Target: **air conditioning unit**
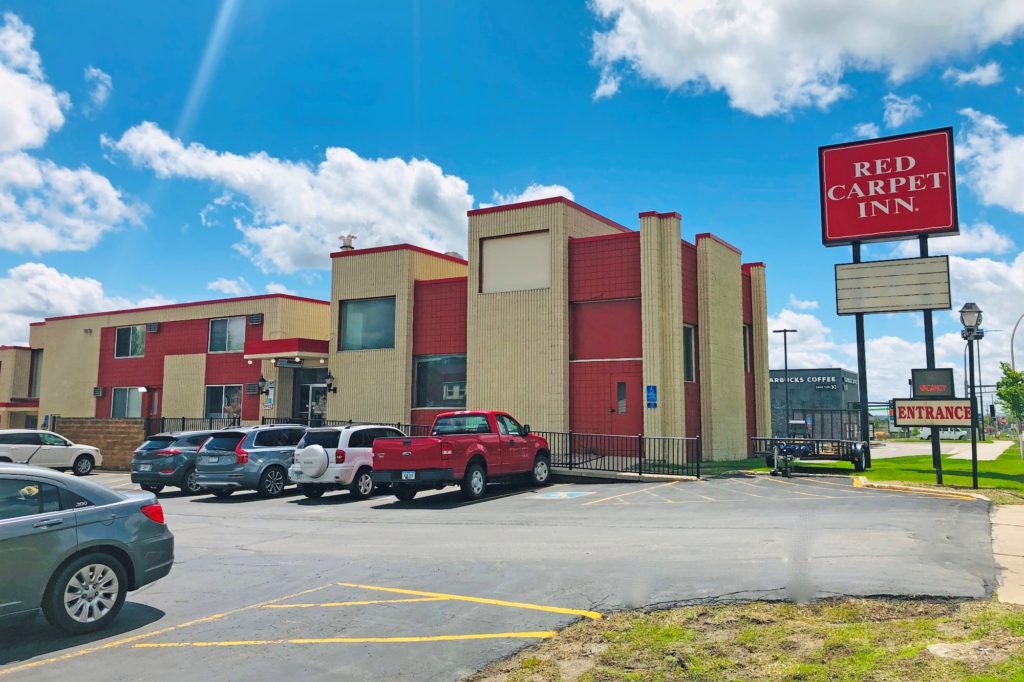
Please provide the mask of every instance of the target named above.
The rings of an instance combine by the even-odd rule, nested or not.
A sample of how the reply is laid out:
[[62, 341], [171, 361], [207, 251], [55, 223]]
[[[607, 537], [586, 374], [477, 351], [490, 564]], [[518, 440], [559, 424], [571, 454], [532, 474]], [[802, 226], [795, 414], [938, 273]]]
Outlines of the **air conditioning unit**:
[[263, 324], [263, 313], [256, 313], [248, 315], [248, 320], [249, 324], [255, 326]]
[[259, 385], [255, 383], [246, 383], [245, 386], [245, 395], [259, 395]]
[[95, 398], [99, 398], [103, 397], [104, 393], [104, 388], [99, 386], [93, 388], [93, 395]]
[[160, 322], [152, 322], [146, 324], [146, 333], [158, 333], [160, 329]]

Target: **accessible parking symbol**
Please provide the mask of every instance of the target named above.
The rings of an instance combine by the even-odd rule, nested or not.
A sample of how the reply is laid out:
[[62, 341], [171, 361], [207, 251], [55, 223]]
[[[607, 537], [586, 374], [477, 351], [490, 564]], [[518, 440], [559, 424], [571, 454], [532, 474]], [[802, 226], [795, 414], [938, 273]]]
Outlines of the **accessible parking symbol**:
[[593, 492], [575, 491], [548, 491], [550, 492], [540, 493], [532, 496], [527, 499], [543, 499], [547, 500], [570, 499], [594, 494]]

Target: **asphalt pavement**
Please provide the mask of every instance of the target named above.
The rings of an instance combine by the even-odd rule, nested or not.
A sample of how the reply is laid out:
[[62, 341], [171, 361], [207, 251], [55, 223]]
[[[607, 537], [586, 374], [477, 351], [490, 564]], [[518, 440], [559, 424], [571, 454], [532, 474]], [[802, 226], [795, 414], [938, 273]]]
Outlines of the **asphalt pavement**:
[[[126, 680], [235, 679], [456, 680], [553, 633], [571, 622], [631, 607], [733, 599], [803, 599], [838, 595], [989, 596], [996, 580], [987, 503], [957, 496], [856, 489], [846, 477], [779, 479], [762, 476], [736, 476], [691, 482], [562, 484], [540, 489], [492, 485], [486, 499], [463, 504], [455, 489], [427, 493], [404, 505], [388, 495], [354, 503], [345, 492], [310, 501], [294, 494], [272, 501], [241, 493], [225, 501], [203, 496], [161, 495], [168, 522], [177, 537], [177, 562], [170, 576], [131, 595], [115, 629], [96, 636], [67, 638], [50, 629], [41, 617], [0, 625], [0, 677], [24, 680]], [[94, 480], [130, 489], [124, 475], [100, 474]]]

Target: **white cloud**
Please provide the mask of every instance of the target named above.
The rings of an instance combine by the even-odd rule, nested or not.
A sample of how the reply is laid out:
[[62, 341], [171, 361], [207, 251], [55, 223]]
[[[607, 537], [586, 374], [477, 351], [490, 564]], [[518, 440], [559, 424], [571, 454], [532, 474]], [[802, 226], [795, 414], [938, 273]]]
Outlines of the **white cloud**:
[[592, 11], [609, 26], [593, 35], [593, 64], [602, 71], [598, 91], [609, 95], [618, 72], [629, 69], [667, 89], [724, 91], [733, 107], [761, 116], [808, 106], [826, 108], [849, 92], [842, 79], [847, 70], [885, 71], [893, 82], [901, 82], [933, 62], [948, 56], [978, 51], [990, 45], [1016, 37], [1024, 24], [1024, 4], [1017, 0], [904, 0], [865, 0], [860, 3], [745, 0], [591, 0]]
[[859, 138], [863, 138], [868, 139], [880, 137], [880, 127], [875, 123], [871, 122], [857, 123], [853, 129], [854, 134]]
[[816, 309], [820, 306], [817, 300], [802, 300], [798, 299], [791, 293], [789, 297], [788, 305], [799, 310], [805, 310]]
[[225, 294], [231, 296], [242, 296], [252, 292], [252, 288], [244, 278], [240, 277], [236, 279], [224, 278], [219, 278], [212, 281], [207, 284], [207, 289]]
[[85, 167], [74, 169], [59, 166], [48, 160], [42, 160], [22, 152], [0, 156], [0, 248], [15, 251], [45, 252], [50, 251], [78, 251], [90, 249], [108, 232], [129, 224], [139, 224], [144, 208], [129, 203], [107, 178]]
[[4, 13], [4, 23], [0, 28], [0, 96], [0, 153], [40, 147], [44, 144], [50, 132], [57, 130], [64, 125], [64, 110], [70, 106], [70, 99], [66, 93], [57, 92], [45, 79], [39, 55], [32, 47], [33, 30], [13, 14]]
[[446, 173], [429, 160], [390, 158], [367, 159], [346, 148], [328, 147], [324, 160], [315, 166], [279, 159], [262, 152], [245, 156], [212, 150], [194, 142], [186, 146], [153, 123], [145, 122], [126, 131], [118, 141], [103, 137], [104, 145], [127, 156], [137, 166], [151, 168], [159, 178], [181, 177], [210, 182], [245, 199], [248, 209], [233, 219], [244, 240], [235, 247], [252, 258], [262, 270], [288, 272], [303, 268], [323, 268], [329, 264], [328, 257], [340, 234], [358, 234], [361, 247], [406, 242], [443, 251], [466, 249], [466, 213], [474, 203], [464, 179]]
[[84, 73], [84, 77], [87, 84], [90, 88], [89, 95], [92, 111], [97, 111], [103, 108], [108, 101], [113, 88], [111, 76], [100, 69], [90, 65], [85, 68]]
[[960, 111], [968, 120], [959, 137], [957, 147], [958, 160], [965, 166], [967, 182], [978, 192], [983, 203], [990, 205], [997, 205], [1018, 213], [1024, 213], [1024, 194], [1021, 190], [1024, 185], [1024, 135], [1011, 135], [1005, 124], [993, 116], [968, 108]]
[[610, 67], [606, 66], [602, 69], [599, 82], [592, 96], [595, 101], [601, 99], [609, 98], [618, 93], [621, 83], [621, 77], [614, 73]]
[[295, 291], [293, 291], [283, 284], [278, 282], [269, 282], [265, 288], [266, 292], [272, 294], [282, 294], [297, 295]]
[[960, 86], [971, 84], [981, 86], [989, 86], [1001, 82], [1002, 78], [1001, 65], [997, 62], [993, 61], [984, 65], [980, 65], [969, 71], [965, 71], [952, 67], [947, 68], [943, 74], [944, 79], [954, 81], [955, 85]]
[[29, 324], [47, 317], [166, 304], [173, 301], [160, 296], [152, 296], [134, 300], [106, 295], [100, 282], [92, 278], [68, 275], [42, 263], [28, 262], [9, 269], [6, 277], [0, 279], [0, 289], [4, 294], [0, 299], [0, 344], [24, 344], [28, 341]]
[[923, 112], [919, 105], [920, 97], [916, 95], [902, 98], [892, 92], [883, 97], [884, 107], [884, 113], [883, 117], [885, 124], [888, 128], [898, 128], [921, 116]]
[[[929, 240], [929, 255], [952, 254], [962, 255], [969, 254], [1004, 254], [1009, 252], [1015, 247], [1010, 238], [988, 223], [981, 222], [973, 225], [962, 224], [959, 236], [934, 237]], [[893, 252], [894, 257], [902, 258], [920, 256], [920, 247], [915, 239], [898, 242]]]
[[480, 207], [486, 207], [516, 203], [561, 196], [571, 200], [575, 199], [573, 192], [566, 187], [558, 184], [544, 185], [534, 183], [529, 185], [521, 192], [511, 192], [507, 194], [502, 194], [496, 191], [492, 195], [493, 203], [485, 203], [481, 202]]
[[[834, 340], [832, 329], [828, 327], [816, 315], [785, 309], [768, 317], [770, 368], [777, 369], [784, 367], [784, 343], [783, 334], [772, 331], [778, 329], [797, 329], [797, 333], [788, 334], [788, 361], [790, 369], [807, 369], [833, 367], [842, 367], [851, 368], [850, 359], [843, 347]], [[854, 357], [853, 367], [855, 370], [856, 362]]]

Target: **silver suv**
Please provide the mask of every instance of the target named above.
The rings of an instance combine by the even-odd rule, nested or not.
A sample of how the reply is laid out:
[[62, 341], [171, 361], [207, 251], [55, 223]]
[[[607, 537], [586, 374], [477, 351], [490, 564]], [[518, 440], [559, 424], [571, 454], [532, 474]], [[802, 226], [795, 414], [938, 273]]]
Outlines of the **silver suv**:
[[304, 435], [307, 427], [291, 425], [269, 425], [229, 428], [215, 433], [202, 447], [197, 454], [197, 484], [211, 492], [219, 498], [229, 497], [235, 490], [244, 489], [256, 490], [262, 497], [279, 497], [289, 483], [287, 471], [292, 462], [295, 447]]

